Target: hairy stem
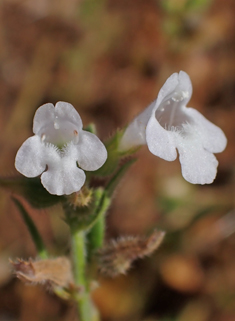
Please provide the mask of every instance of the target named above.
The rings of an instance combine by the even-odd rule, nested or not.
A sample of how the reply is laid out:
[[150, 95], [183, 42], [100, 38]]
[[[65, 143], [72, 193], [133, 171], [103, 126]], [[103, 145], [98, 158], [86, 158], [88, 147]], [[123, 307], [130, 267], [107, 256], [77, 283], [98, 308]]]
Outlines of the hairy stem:
[[92, 320], [91, 316], [92, 312], [92, 305], [88, 286], [86, 276], [86, 261], [85, 238], [85, 233], [82, 231], [78, 231], [71, 229], [72, 247], [72, 256], [74, 267], [74, 280], [76, 285], [80, 288], [82, 288], [82, 292], [81, 296], [77, 296], [76, 299], [78, 305], [79, 317], [79, 321], [90, 321]]

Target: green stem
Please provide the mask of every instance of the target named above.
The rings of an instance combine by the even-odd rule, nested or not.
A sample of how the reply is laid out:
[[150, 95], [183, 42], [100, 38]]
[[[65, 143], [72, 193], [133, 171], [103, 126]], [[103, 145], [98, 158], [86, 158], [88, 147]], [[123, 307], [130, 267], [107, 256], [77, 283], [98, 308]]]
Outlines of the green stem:
[[12, 199], [19, 210], [24, 221], [26, 225], [34, 243], [37, 250], [38, 254], [41, 259], [44, 259], [48, 258], [48, 255], [44, 244], [40, 234], [37, 228], [32, 219], [21, 203], [20, 201], [13, 197]]
[[108, 194], [104, 191], [103, 190], [103, 195], [100, 197], [99, 204], [97, 204], [95, 211], [95, 217], [97, 217], [97, 219], [95, 223], [88, 232], [87, 235], [88, 240], [87, 244], [88, 250], [87, 257], [88, 255], [88, 261], [91, 262], [94, 254], [97, 250], [103, 246], [104, 237], [105, 233], [105, 215], [110, 205], [111, 199], [106, 195]]
[[98, 220], [93, 227], [92, 227], [87, 236], [88, 238], [88, 261], [91, 261], [94, 253], [100, 248], [103, 246], [104, 237], [105, 231], [105, 215], [101, 215]]
[[105, 215], [101, 215], [95, 225], [93, 226], [91, 231], [89, 235], [90, 235], [90, 241], [93, 245], [94, 243], [93, 249], [94, 251], [103, 246], [104, 237], [105, 231]]
[[80, 321], [91, 321], [91, 312], [92, 306], [85, 273], [86, 273], [86, 261], [85, 238], [85, 233], [82, 231], [78, 231], [71, 229], [72, 247], [72, 255], [74, 267], [74, 279], [75, 283], [79, 288], [81, 287], [83, 292], [81, 296], [77, 296], [76, 300], [78, 304], [78, 309], [79, 313]]

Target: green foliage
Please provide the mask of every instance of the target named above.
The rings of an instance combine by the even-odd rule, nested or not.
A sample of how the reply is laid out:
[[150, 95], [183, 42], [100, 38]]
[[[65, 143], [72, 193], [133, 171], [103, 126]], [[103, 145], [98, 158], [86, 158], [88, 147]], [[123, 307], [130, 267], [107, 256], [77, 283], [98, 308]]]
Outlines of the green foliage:
[[27, 178], [22, 176], [20, 177], [0, 177], [0, 186], [5, 188], [16, 194], [23, 196], [29, 203], [31, 205], [35, 208], [46, 208], [54, 205], [60, 202], [63, 198], [63, 196], [59, 196], [50, 194], [43, 186], [41, 182], [40, 178], [36, 177], [37, 178]]
[[103, 166], [101, 168], [94, 172], [95, 175], [102, 176], [108, 176], [114, 173], [118, 166], [120, 160], [122, 156], [119, 152], [118, 150], [119, 144], [123, 134], [123, 131], [117, 131], [115, 135], [110, 138], [105, 144], [107, 150], [108, 156], [107, 160]]
[[84, 230], [88, 230], [96, 223], [100, 216], [104, 214], [109, 206], [110, 200], [105, 190], [101, 188], [97, 188], [99, 189], [94, 190], [90, 204], [87, 206], [74, 206], [68, 199], [63, 202], [63, 206], [65, 213], [65, 219], [66, 223], [70, 226], [72, 230], [80, 231]]
[[175, 0], [162, 0], [160, 3], [165, 15], [163, 19], [163, 29], [167, 35], [171, 36], [174, 40], [178, 37], [186, 36], [190, 36], [195, 29], [197, 25], [198, 18], [206, 11], [212, 2], [212, 0], [183, 0], [179, 1]]
[[169, 14], [179, 14], [191, 12], [201, 12], [207, 9], [212, 2], [212, 0], [183, 0], [179, 1], [175, 0], [162, 0], [160, 3], [165, 12]]
[[100, 213], [96, 222], [89, 231], [87, 235], [88, 245], [88, 259], [90, 260], [93, 254], [97, 249], [102, 247], [104, 238], [105, 228], [105, 214], [111, 202], [111, 199], [114, 192], [117, 186], [126, 172], [129, 168], [135, 161], [135, 159], [131, 159], [121, 166], [120, 167], [113, 176], [110, 180], [105, 189], [106, 199], [100, 209]]
[[13, 197], [13, 201], [17, 207], [25, 223], [32, 238], [37, 249], [38, 254], [41, 259], [44, 259], [48, 257], [47, 252], [45, 248], [44, 244], [39, 232], [38, 232], [37, 228], [32, 219], [22, 204], [19, 200]]
[[87, 125], [84, 129], [84, 130], [94, 134], [97, 135], [96, 128], [95, 124], [91, 123]]
[[125, 130], [124, 128], [123, 130], [117, 131], [115, 135], [110, 138], [105, 144], [108, 153], [108, 157], [106, 162], [101, 168], [94, 172], [95, 175], [100, 176], [109, 176], [115, 173], [115, 172], [118, 168], [121, 161], [126, 158], [132, 156], [139, 148], [139, 147], [128, 150], [124, 152], [120, 152], [119, 149], [120, 142]]
[[192, 11], [194, 10], [201, 11], [205, 10], [212, 4], [213, 0], [189, 0], [187, 1], [185, 6], [187, 10], [191, 10]]
[[81, 3], [80, 12], [80, 16], [82, 20], [82, 21], [89, 22], [87, 21], [92, 22], [93, 19], [94, 21], [94, 16], [97, 20], [98, 19], [104, 10], [106, 0], [98, 0], [100, 1], [92, 0], [86, 0]]
[[107, 194], [111, 197], [117, 186], [129, 168], [136, 160], [134, 157], [134, 159], [132, 158], [124, 163], [116, 172], [110, 180], [106, 187]]

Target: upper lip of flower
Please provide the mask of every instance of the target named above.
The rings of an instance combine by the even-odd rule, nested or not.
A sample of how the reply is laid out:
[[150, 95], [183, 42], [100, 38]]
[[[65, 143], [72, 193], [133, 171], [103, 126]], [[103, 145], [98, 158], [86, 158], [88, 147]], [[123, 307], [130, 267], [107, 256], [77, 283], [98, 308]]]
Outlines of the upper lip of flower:
[[33, 133], [41, 137], [42, 141], [53, 144], [59, 147], [61, 147], [71, 142], [78, 143], [78, 139], [79, 133], [82, 129], [82, 121], [79, 115], [72, 105], [68, 103], [62, 102], [58, 102], [55, 107], [51, 104], [46, 104], [40, 107], [37, 111], [34, 118], [33, 127]]
[[[93, 134], [86, 131], [82, 130], [82, 120], [77, 112], [71, 104], [63, 102], [58, 102], [55, 107], [51, 104], [46, 104], [38, 108], [35, 115], [33, 125], [33, 131], [35, 135], [27, 139], [20, 148], [16, 156], [15, 165], [17, 170], [27, 177], [35, 177], [42, 174], [41, 179], [43, 185], [50, 193], [58, 195], [69, 194], [79, 190], [83, 185], [85, 181], [85, 174], [83, 170], [96, 170], [103, 165], [107, 157], [107, 152], [105, 147], [98, 137]], [[78, 164], [82, 169], [78, 168]]]
[[191, 98], [192, 94], [192, 84], [190, 79], [188, 75], [181, 70], [179, 74], [175, 73], [170, 76], [167, 80], [163, 86], [160, 91], [154, 107], [152, 111], [160, 125], [167, 130], [171, 130], [175, 127], [182, 128], [184, 123], [192, 123], [193, 119], [188, 115], [186, 106]]

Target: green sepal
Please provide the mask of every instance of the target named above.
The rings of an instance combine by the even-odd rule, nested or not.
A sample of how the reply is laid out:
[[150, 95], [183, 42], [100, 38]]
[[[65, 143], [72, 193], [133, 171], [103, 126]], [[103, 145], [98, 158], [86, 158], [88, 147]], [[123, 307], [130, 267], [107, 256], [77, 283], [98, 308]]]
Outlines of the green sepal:
[[85, 127], [82, 129], [84, 130], [96, 135], [97, 135], [96, 127], [94, 123], [91, 123], [89, 124]]
[[[109, 176], [117, 169], [121, 156], [119, 152], [118, 153], [118, 148], [120, 140], [123, 134], [123, 131], [117, 131], [115, 135], [110, 138], [105, 144], [105, 146], [107, 150], [108, 155], [107, 159], [105, 163], [102, 167], [95, 171], [86, 173], [87, 177], [94, 176]], [[96, 134], [96, 129], [95, 125], [91, 123], [83, 129], [87, 131], [91, 133]]]
[[108, 196], [111, 197], [117, 186], [131, 165], [136, 162], [137, 159], [136, 158], [132, 158], [127, 161], [122, 165], [119, 168], [116, 172], [112, 177], [108, 183], [105, 189]]
[[44, 243], [38, 230], [32, 219], [22, 204], [19, 200], [13, 197], [12, 198], [13, 202], [14, 202], [18, 209], [24, 221], [25, 225], [26, 225], [34, 243], [37, 250], [38, 255], [41, 259], [45, 259], [49, 257], [48, 256]]
[[100, 176], [109, 176], [113, 174], [118, 168], [120, 164], [120, 161], [128, 157], [133, 155], [139, 148], [139, 146], [136, 147], [126, 151], [120, 151], [119, 148], [120, 142], [125, 131], [125, 127], [124, 129], [117, 131], [114, 136], [111, 137], [105, 144], [107, 150], [108, 156], [106, 161], [104, 165], [99, 169], [97, 171], [93, 172], [93, 175]]
[[63, 201], [63, 206], [65, 213], [65, 219], [66, 223], [70, 226], [72, 230], [80, 231], [84, 230], [88, 230], [96, 223], [99, 218], [99, 216], [106, 212], [110, 203], [110, 199], [107, 194], [105, 190], [101, 188], [97, 188], [99, 189], [94, 190], [91, 203], [87, 206], [82, 207], [80, 206], [75, 207], [67, 200]]
[[107, 150], [108, 155], [107, 159], [105, 163], [101, 168], [94, 172], [94, 175], [101, 176], [109, 176], [117, 169], [121, 156], [118, 150], [119, 143], [123, 133], [122, 131], [117, 131], [115, 135], [108, 140], [105, 144], [105, 146]]
[[10, 190], [12, 192], [22, 196], [27, 200], [32, 207], [37, 208], [46, 208], [54, 205], [60, 202], [63, 198], [63, 196], [59, 196], [50, 194], [43, 186], [39, 177], [33, 178], [28, 178], [21, 176], [23, 177], [0, 177], [0, 186]]

